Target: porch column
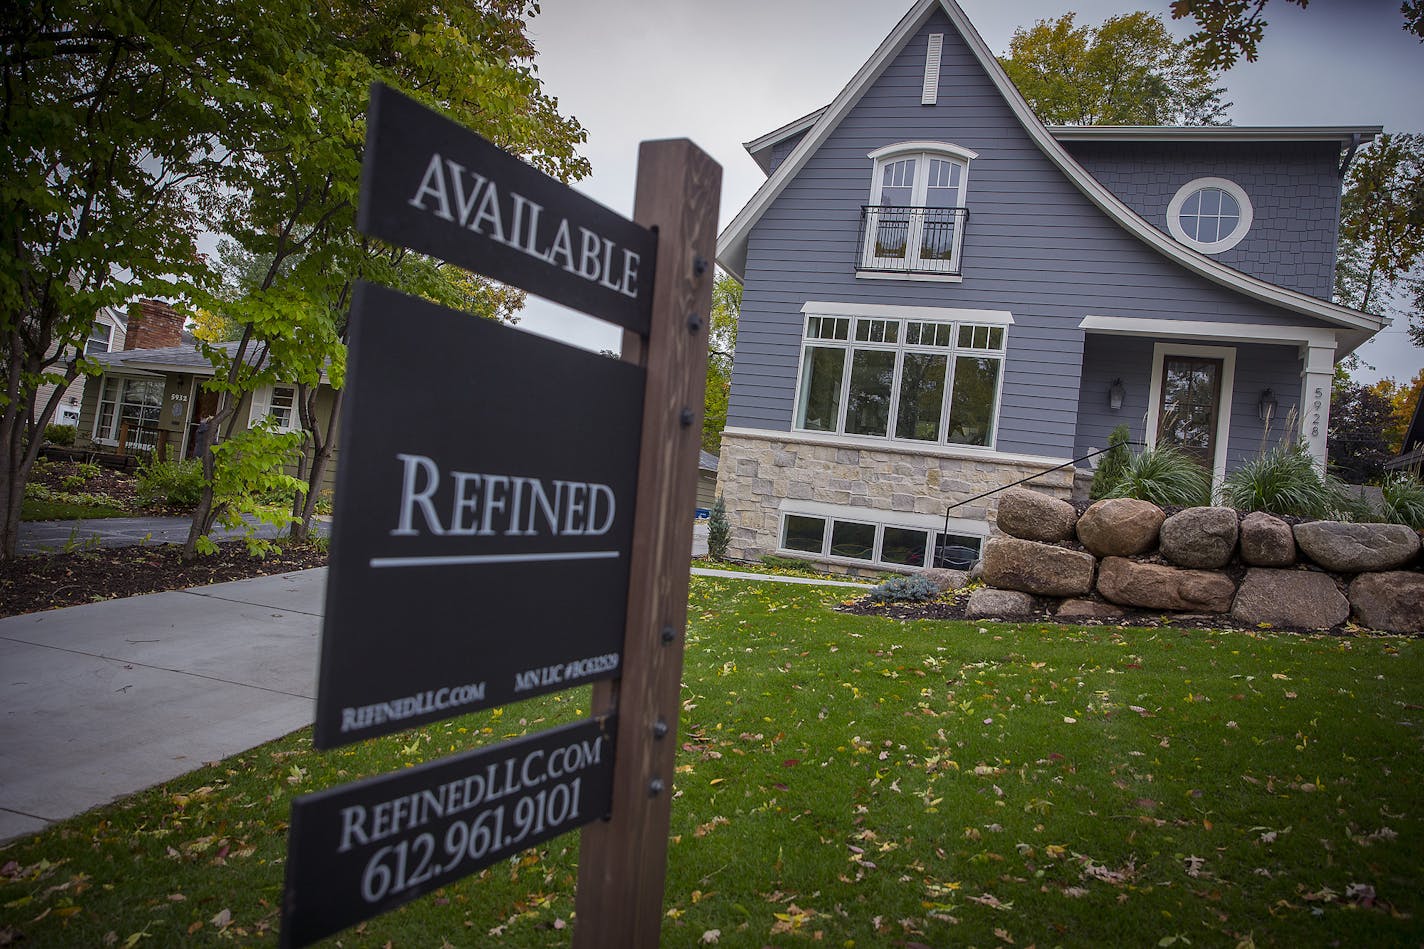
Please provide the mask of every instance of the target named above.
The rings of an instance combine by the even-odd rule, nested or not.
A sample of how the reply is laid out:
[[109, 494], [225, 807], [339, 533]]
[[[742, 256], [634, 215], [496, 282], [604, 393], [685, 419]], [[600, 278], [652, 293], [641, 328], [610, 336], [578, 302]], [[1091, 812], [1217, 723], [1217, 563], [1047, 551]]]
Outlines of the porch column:
[[1302, 347], [1304, 365], [1300, 406], [1300, 424], [1301, 440], [1319, 467], [1324, 469], [1327, 457], [1326, 441], [1328, 428], [1336, 346], [1333, 342], [1324, 345], [1313, 343]]

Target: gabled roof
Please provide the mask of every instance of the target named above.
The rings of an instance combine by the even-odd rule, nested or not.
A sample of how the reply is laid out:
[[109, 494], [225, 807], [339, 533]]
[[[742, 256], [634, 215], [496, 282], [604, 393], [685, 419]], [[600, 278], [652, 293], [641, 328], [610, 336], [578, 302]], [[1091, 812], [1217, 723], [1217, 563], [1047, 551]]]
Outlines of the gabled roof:
[[[1342, 351], [1350, 351], [1387, 324], [1383, 318], [1317, 299], [1243, 273], [1183, 245], [1148, 223], [1087, 172], [1034, 114], [977, 31], [954, 0], [919, 0], [830, 104], [815, 119], [809, 131], [718, 238], [717, 263], [740, 279], [744, 275], [748, 241], [752, 228], [789, 183], [847, 115], [924, 20], [938, 7], [946, 14], [1036, 146], [1096, 206], [1135, 237], [1170, 260], [1218, 284], [1265, 303], [1328, 322], [1345, 330]], [[794, 123], [770, 135], [787, 136]]]
[[[90, 357], [92, 361], [112, 370], [161, 372], [174, 371], [197, 375], [213, 375], [213, 365], [195, 345], [181, 345], [175, 347], [123, 350], [100, 354]], [[226, 350], [229, 359], [236, 353], [238, 342], [219, 342], [215, 348]], [[255, 363], [256, 347], [250, 346], [244, 359], [250, 365]]]

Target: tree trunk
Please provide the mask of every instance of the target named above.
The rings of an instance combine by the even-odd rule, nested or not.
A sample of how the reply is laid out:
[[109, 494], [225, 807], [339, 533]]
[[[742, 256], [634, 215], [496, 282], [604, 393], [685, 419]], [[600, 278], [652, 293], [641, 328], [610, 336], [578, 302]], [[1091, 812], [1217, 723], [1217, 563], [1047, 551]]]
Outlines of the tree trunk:
[[6, 397], [8, 402], [0, 416], [0, 561], [16, 557], [23, 499], [30, 475], [42, 445], [44, 429], [52, 419], [64, 392], [78, 375], [77, 364], [71, 363], [67, 368], [64, 379], [41, 411], [39, 417], [31, 424], [36, 393], [33, 388], [23, 391], [22, 376], [39, 374], [51, 360], [22, 359], [17, 329], [11, 334]]
[[[291, 536], [294, 541], [305, 541], [311, 537], [311, 522], [320, 497], [321, 486], [332, 455], [336, 427], [345, 390], [334, 390], [332, 407], [324, 432], [319, 434], [315, 425], [311, 427], [314, 443], [311, 466], [307, 478], [307, 491], [299, 503], [300, 511], [293, 509], [297, 519], [292, 525]], [[317, 388], [313, 390], [312, 400], [314, 404]]]
[[[215, 471], [215, 458], [210, 449], [217, 440], [220, 426], [226, 423], [227, 429], [223, 434], [224, 439], [231, 436], [237, 421], [240, 396], [235, 400], [230, 390], [245, 365], [246, 351], [252, 337], [252, 328], [249, 324], [244, 329], [227, 374], [229, 389], [219, 393], [218, 403], [207, 432], [199, 441], [198, 450], [203, 465], [204, 485], [181, 556], [184, 562], [190, 562], [196, 558], [198, 540], [211, 531], [223, 508], [215, 502], [213, 483]], [[259, 363], [254, 370], [262, 368]]]

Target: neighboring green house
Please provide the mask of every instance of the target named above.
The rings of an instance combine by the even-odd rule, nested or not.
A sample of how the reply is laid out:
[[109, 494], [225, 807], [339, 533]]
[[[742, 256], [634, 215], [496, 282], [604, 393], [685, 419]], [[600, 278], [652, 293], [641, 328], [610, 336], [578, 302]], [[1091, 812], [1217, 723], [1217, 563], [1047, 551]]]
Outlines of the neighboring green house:
[[[127, 350], [94, 356], [94, 361], [104, 367], [103, 375], [88, 379], [80, 408], [78, 446], [122, 453], [135, 451], [152, 452], [163, 458], [189, 458], [195, 455], [197, 425], [215, 412], [219, 396], [202, 385], [214, 375], [212, 364], [192, 343], [160, 348]], [[277, 384], [263, 387], [243, 397], [237, 408], [241, 424], [250, 425], [270, 415], [282, 432], [301, 429], [296, 402], [297, 386]], [[316, 405], [319, 426], [328, 422], [334, 401], [334, 392], [323, 384]], [[324, 477], [324, 489], [333, 488], [338, 447]], [[222, 344], [231, 355], [236, 352], [236, 342]]]

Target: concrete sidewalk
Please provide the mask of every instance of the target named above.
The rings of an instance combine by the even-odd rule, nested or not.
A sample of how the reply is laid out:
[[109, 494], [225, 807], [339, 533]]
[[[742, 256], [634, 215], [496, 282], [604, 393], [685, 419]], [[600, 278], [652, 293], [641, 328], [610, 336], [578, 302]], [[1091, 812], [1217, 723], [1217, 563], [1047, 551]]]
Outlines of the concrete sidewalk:
[[22, 835], [288, 733], [312, 721], [325, 568], [110, 601], [0, 620], [0, 679], [5, 693], [0, 709], [0, 841]]
[[[284, 735], [312, 722], [326, 568], [174, 591], [0, 619], [0, 842], [25, 834]], [[694, 574], [743, 580], [848, 586], [865, 584], [693, 569]]]

